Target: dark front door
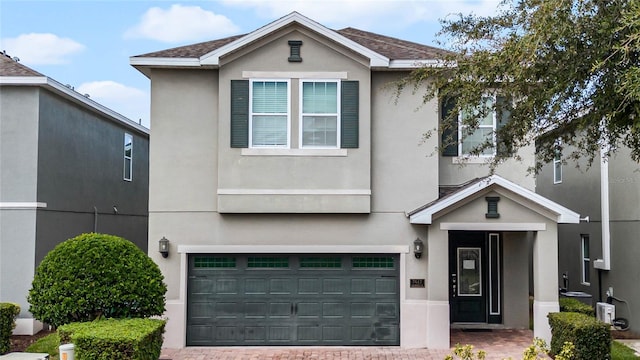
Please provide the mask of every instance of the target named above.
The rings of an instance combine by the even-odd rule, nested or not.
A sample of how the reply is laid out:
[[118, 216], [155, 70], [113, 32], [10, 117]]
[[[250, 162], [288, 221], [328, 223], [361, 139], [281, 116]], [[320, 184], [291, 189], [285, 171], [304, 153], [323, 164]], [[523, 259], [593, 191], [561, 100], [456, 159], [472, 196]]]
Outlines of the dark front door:
[[487, 275], [488, 271], [487, 250], [487, 234], [483, 232], [449, 231], [449, 274], [451, 322], [456, 323], [486, 323], [488, 314], [487, 307]]

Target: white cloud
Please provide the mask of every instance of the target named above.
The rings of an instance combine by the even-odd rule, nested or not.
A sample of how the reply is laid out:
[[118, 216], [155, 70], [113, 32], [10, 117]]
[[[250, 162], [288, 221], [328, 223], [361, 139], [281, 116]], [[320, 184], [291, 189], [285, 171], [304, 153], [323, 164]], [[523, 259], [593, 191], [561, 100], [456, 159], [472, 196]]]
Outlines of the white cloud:
[[2, 49], [7, 51], [12, 56], [16, 56], [20, 58], [21, 63], [31, 65], [65, 64], [70, 62], [70, 56], [84, 50], [85, 46], [69, 38], [62, 38], [54, 34], [48, 33], [31, 33], [29, 34], [22, 34], [14, 38], [6, 38], [2, 39]]
[[231, 20], [224, 16], [205, 10], [198, 6], [183, 6], [178, 4], [174, 4], [168, 9], [164, 9], [157, 7], [153, 7], [147, 10], [138, 24], [125, 32], [125, 38], [144, 38], [171, 43], [179, 42], [196, 41], [204, 39], [213, 39], [238, 33], [239, 29]]
[[136, 122], [140, 120], [144, 126], [149, 127], [149, 113], [150, 95], [145, 91], [116, 82], [107, 80], [108, 81], [95, 81], [81, 84], [80, 86], [76, 87], [76, 91], [82, 94], [89, 94], [91, 99], [107, 107], [112, 110], [121, 114]]
[[433, 22], [452, 14], [460, 13], [467, 14], [472, 13], [483, 16], [495, 14], [500, 0], [351, 0], [332, 0], [316, 1], [302, 0], [280, 1], [248, 0], [222, 0], [228, 6], [246, 9], [252, 9], [260, 16], [267, 18], [278, 18], [291, 12], [296, 11], [326, 26], [334, 28], [340, 28], [348, 26], [360, 28], [364, 30], [379, 28], [404, 28], [422, 22]]

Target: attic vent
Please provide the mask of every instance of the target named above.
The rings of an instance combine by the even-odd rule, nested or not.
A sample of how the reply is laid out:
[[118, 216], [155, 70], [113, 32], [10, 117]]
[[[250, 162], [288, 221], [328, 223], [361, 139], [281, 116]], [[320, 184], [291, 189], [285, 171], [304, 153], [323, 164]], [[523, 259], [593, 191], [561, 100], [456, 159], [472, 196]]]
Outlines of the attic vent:
[[302, 40], [289, 40], [288, 43], [290, 47], [290, 55], [288, 59], [289, 62], [302, 62], [302, 59], [300, 55], [300, 48], [302, 44]]
[[498, 201], [501, 199], [498, 197], [485, 197], [485, 198], [487, 202], [487, 213], [485, 214], [486, 218], [498, 218], [501, 216], [498, 212]]

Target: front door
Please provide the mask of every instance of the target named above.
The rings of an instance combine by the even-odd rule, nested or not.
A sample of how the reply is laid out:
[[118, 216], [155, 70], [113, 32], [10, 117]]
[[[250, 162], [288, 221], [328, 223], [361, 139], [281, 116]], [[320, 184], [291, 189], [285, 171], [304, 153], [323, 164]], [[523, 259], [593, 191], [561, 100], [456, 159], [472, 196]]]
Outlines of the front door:
[[451, 323], [486, 323], [488, 314], [487, 307], [487, 275], [488, 271], [487, 250], [487, 234], [483, 232], [449, 231], [449, 275]]

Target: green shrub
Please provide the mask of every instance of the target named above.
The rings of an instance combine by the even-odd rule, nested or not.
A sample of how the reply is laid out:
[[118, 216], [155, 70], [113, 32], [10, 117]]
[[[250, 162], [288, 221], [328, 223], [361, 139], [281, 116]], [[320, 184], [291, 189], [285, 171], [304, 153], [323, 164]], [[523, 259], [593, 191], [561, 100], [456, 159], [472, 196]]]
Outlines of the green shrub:
[[595, 316], [595, 311], [593, 307], [589, 305], [585, 304], [578, 300], [573, 298], [560, 297], [559, 302], [561, 312], [572, 312], [581, 313], [590, 316]]
[[46, 336], [40, 338], [35, 342], [28, 346], [25, 352], [30, 353], [45, 353], [49, 354], [50, 360], [57, 359], [59, 354], [59, 350], [60, 340], [58, 334], [54, 332]]
[[78, 323], [72, 323], [61, 326], [58, 330], [61, 343], [73, 343], [75, 347], [75, 356], [77, 360], [157, 360], [160, 355], [163, 340], [162, 335], [166, 321], [155, 319], [108, 319], [98, 321]]
[[157, 265], [143, 252], [127, 239], [109, 235], [92, 233], [78, 236], [61, 243], [48, 253], [37, 268], [28, 297], [30, 305], [29, 311], [39, 320], [57, 327], [67, 323], [93, 320], [104, 317], [111, 318], [148, 317], [164, 313], [166, 286], [163, 282], [163, 277]]
[[610, 325], [603, 323], [592, 317], [582, 314], [570, 312], [548, 313], [549, 322], [551, 329], [552, 336], [551, 345], [551, 354], [557, 354], [561, 351], [563, 343], [570, 342], [575, 346], [575, 359], [600, 359], [604, 360], [611, 359], [610, 348], [611, 350], [611, 342]]
[[10, 348], [10, 339], [12, 332], [15, 327], [15, 319], [20, 312], [20, 305], [13, 303], [0, 303], [0, 355], [9, 352]]

